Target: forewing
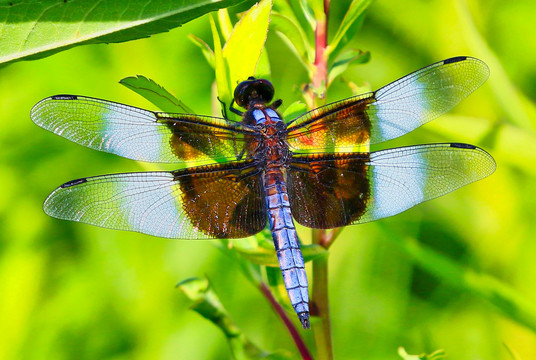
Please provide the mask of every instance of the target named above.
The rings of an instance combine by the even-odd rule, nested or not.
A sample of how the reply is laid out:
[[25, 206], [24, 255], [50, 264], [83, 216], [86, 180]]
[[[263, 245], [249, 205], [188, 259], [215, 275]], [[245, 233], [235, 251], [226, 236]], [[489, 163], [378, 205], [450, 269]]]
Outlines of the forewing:
[[220, 118], [195, 115], [155, 112], [104, 100], [87, 97], [70, 95], [59, 95], [44, 99], [35, 105], [31, 112], [31, 118], [37, 125], [74, 142], [96, 150], [112, 153], [131, 159], [152, 162], [188, 162], [192, 164], [213, 161], [230, 161], [239, 159], [243, 152], [244, 142], [251, 138], [252, 131], [238, 123], [232, 123]]
[[251, 163], [240, 162], [193, 168], [171, 172], [151, 172], [116, 174], [85, 178], [71, 181], [61, 186], [51, 193], [45, 202], [44, 209], [48, 215], [62, 219], [76, 221], [113, 229], [134, 231], [160, 237], [190, 239], [231, 238], [240, 238], [252, 235], [260, 231], [265, 227], [267, 218], [261, 178], [257, 170]]
[[489, 69], [485, 63], [475, 58], [467, 57], [455, 57], [438, 62], [421, 69], [389, 84], [374, 92], [345, 99], [308, 112], [289, 124], [288, 129], [288, 142], [292, 149], [301, 151], [322, 150], [342, 150], [369, 143], [377, 143], [401, 136], [447, 112], [484, 83], [489, 75]]
[[307, 155], [294, 156], [288, 174], [289, 199], [293, 215], [300, 224], [314, 228], [331, 228], [372, 221], [398, 214], [422, 202], [439, 197], [463, 186], [491, 175], [495, 169], [496, 165], [492, 157], [485, 151], [472, 145], [453, 143], [449, 144], [435, 144], [411, 146], [385, 150], [370, 153]]

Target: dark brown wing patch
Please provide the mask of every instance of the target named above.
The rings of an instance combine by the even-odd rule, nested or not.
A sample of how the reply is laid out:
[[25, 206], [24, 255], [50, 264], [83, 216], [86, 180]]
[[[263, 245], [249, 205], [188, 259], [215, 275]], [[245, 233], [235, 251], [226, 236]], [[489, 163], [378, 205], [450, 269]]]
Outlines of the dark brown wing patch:
[[267, 217], [261, 174], [252, 161], [225, 164], [204, 166], [186, 170], [180, 170], [173, 173], [181, 189], [183, 209], [192, 224], [206, 234], [216, 238], [241, 238], [253, 235], [262, 230], [266, 226]]
[[369, 157], [368, 153], [324, 154], [298, 155], [293, 156], [287, 175], [287, 180], [289, 192], [289, 198], [293, 215], [300, 224], [308, 227], [325, 229], [345, 226], [357, 220], [365, 212], [370, 195], [370, 187], [367, 175]]

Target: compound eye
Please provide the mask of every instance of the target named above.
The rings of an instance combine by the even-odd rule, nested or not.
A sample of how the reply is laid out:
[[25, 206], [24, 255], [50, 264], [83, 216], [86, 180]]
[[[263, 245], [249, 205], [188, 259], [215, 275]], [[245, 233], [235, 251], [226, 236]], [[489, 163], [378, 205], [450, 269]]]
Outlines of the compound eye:
[[260, 103], [266, 103], [270, 102], [273, 98], [274, 94], [274, 89], [272, 85], [268, 80], [262, 79], [257, 79], [250, 77], [249, 79], [240, 83], [236, 88], [234, 94], [234, 98], [236, 103], [240, 106], [244, 108], [248, 108], [251, 102]]
[[272, 84], [268, 80], [264, 79], [259, 79], [258, 81], [257, 79], [256, 89], [259, 96], [264, 102], [268, 103], [273, 99], [274, 95], [274, 88]]
[[234, 99], [237, 104], [241, 107], [246, 108], [248, 107], [248, 98], [247, 100], [248, 90], [249, 86], [251, 86], [252, 80], [247, 80], [238, 84], [235, 90], [234, 95]]

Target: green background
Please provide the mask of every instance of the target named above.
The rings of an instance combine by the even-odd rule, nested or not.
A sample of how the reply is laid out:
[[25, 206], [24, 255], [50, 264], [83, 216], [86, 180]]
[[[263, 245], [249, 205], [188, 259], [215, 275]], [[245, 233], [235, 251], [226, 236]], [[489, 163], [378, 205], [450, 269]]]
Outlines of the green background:
[[[402, 345], [412, 354], [444, 349], [451, 359], [515, 359], [507, 347], [521, 359], [536, 359], [535, 320], [513, 321], [519, 310], [507, 304], [492, 305], [473, 288], [489, 276], [512, 288], [527, 304], [528, 311], [536, 314], [536, 182], [535, 102], [536, 96], [536, 5], [531, 1], [397, 1], [379, 0], [372, 3], [363, 27], [350, 46], [371, 51], [371, 62], [349, 68], [342, 78], [375, 89], [427, 64], [459, 54], [482, 58], [491, 68], [490, 80], [450, 113], [404, 137], [379, 145], [373, 149], [434, 142], [467, 142], [487, 149], [499, 164], [495, 175], [389, 219], [345, 229], [330, 250], [330, 298], [335, 359], [399, 359], [397, 348]], [[230, 356], [225, 337], [214, 325], [189, 309], [188, 299], [173, 286], [187, 277], [207, 275], [228, 312], [249, 338], [266, 351], [284, 349], [298, 356], [290, 337], [259, 291], [243, 276], [237, 264], [208, 241], [185, 241], [160, 239], [134, 233], [121, 232], [48, 218], [42, 211], [43, 200], [57, 185], [72, 179], [98, 174], [145, 170], [147, 165], [87, 149], [38, 128], [29, 119], [30, 108], [43, 97], [64, 93], [92, 96], [152, 109], [151, 104], [116, 82], [125, 77], [141, 74], [161, 84], [200, 114], [211, 114], [213, 71], [186, 35], [193, 33], [212, 44], [206, 15], [168, 33], [126, 43], [78, 47], [37, 61], [14, 63], [0, 71], [0, 359], [224, 359]], [[308, 80], [304, 70], [275, 32], [270, 32], [266, 43], [277, 97], [287, 105], [301, 98], [298, 86]], [[459, 275], [428, 258], [418, 263], [407, 247], [418, 239], [418, 245], [450, 260], [464, 271]], [[345, 82], [336, 81], [328, 93], [328, 102], [352, 95]], [[329, 22], [335, 30], [344, 13], [344, 2], [333, 1]], [[304, 243], [310, 241], [310, 230], [298, 229]], [[311, 331], [303, 333], [308, 343], [314, 343]], [[427, 262], [430, 272], [417, 265]]]

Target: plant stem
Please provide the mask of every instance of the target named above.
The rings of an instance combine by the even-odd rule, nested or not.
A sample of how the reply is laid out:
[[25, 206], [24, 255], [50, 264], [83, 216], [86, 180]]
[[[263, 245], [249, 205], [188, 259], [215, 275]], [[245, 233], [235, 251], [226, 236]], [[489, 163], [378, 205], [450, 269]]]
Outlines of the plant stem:
[[[329, 254], [313, 261], [313, 280], [312, 303], [312, 308], [313, 314], [317, 316], [320, 320], [320, 326], [314, 328], [315, 332], [315, 338], [317, 346], [318, 359], [333, 359], [333, 353], [331, 331], [331, 322], [329, 308], [328, 285], [328, 264]], [[325, 243], [326, 234], [325, 230], [313, 230], [313, 242], [320, 245]]]
[[268, 300], [276, 312], [283, 322], [289, 332], [299, 351], [301, 355], [303, 360], [312, 360], [313, 358], [307, 347], [305, 343], [301, 337], [297, 329], [292, 322], [285, 311], [274, 297], [269, 288], [264, 282], [261, 282], [259, 286], [261, 291]]
[[[333, 359], [333, 349], [331, 331], [331, 320], [329, 310], [328, 283], [328, 265], [329, 253], [325, 256], [313, 260], [313, 269], [312, 278], [313, 286], [311, 301], [311, 313], [320, 319], [319, 328], [316, 324], [314, 328], [318, 357], [320, 359]], [[315, 53], [314, 70], [312, 80], [312, 89], [309, 87], [305, 93], [306, 102], [311, 109], [321, 106], [325, 101], [325, 97], [328, 85], [328, 55], [326, 52], [328, 37], [328, 19], [330, 0], [323, 0], [323, 12], [316, 12], [315, 47]], [[343, 228], [337, 228], [328, 233], [324, 230], [313, 230], [313, 243], [328, 249]]]
[[333, 229], [328, 233], [324, 231], [320, 240], [321, 242], [319, 245], [326, 249], [330, 249], [329, 248], [340, 233], [343, 230], [343, 227]]
[[[327, 71], [327, 57], [325, 52], [327, 47], [328, 16], [329, 8], [329, 0], [324, 0], [324, 12], [320, 14], [317, 14], [316, 23], [317, 21], [315, 32], [315, 60], [314, 65], [315, 69], [312, 80], [313, 88], [317, 91], [323, 90], [320, 94], [321, 99], [325, 97], [324, 93], [327, 86], [327, 80], [328, 76]], [[315, 107], [319, 105], [316, 103]], [[318, 96], [317, 92], [316, 96]]]
[[[313, 327], [317, 349], [318, 359], [323, 360], [329, 360], [333, 359], [333, 351], [331, 331], [331, 322], [329, 308], [328, 285], [328, 264], [329, 254], [313, 260], [311, 310], [312, 315], [318, 317], [320, 321]], [[329, 0], [323, 0], [323, 13], [316, 13], [315, 46], [315, 56], [314, 69], [312, 81], [312, 90], [307, 91], [305, 96], [309, 98], [305, 100], [311, 109], [323, 105], [325, 97], [325, 92], [327, 88], [328, 68], [328, 61], [326, 52], [328, 35], [328, 24]], [[332, 232], [326, 237], [326, 230], [313, 230], [313, 243], [321, 246], [327, 249], [339, 232]]]

